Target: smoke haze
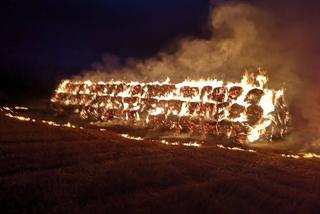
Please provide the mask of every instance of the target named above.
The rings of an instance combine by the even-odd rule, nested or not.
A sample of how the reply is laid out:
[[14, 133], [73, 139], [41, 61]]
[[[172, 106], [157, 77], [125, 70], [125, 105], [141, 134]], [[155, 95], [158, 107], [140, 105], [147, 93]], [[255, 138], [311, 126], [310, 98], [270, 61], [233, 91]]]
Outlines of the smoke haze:
[[285, 87], [287, 99], [292, 115], [292, 123], [293, 131], [287, 140], [302, 150], [315, 149], [320, 150], [320, 131], [319, 127], [320, 119], [320, 112], [319, 73], [320, 64], [317, 59], [319, 58], [318, 32], [316, 12], [313, 8], [317, 8], [316, 2], [308, 2], [308, 6], [302, 1], [290, 1], [290, 3], [281, 3], [272, 0], [267, 2], [263, 1], [254, 4], [234, 2], [225, 3], [212, 1], [219, 4], [211, 11], [208, 23], [212, 35], [207, 38], [187, 38], [179, 39], [169, 50], [164, 50], [152, 58], [140, 60], [132, 58], [122, 59], [110, 54], [106, 54], [101, 62], [94, 65], [92, 71], [86, 71], [75, 79], [107, 80], [114, 79], [148, 81], [163, 80], [169, 77], [174, 81], [180, 81], [187, 78], [195, 79], [206, 78], [215, 78], [227, 80], [240, 80], [244, 70], [260, 67], [267, 69], [270, 79], [270, 86], [276, 88]]

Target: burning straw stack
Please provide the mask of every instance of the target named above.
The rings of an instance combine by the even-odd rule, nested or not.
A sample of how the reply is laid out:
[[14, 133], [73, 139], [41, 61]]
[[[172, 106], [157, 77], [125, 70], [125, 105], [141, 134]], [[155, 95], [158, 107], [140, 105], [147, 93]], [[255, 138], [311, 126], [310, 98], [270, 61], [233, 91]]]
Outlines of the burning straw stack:
[[266, 77], [262, 75], [245, 75], [242, 81], [238, 83], [225, 83], [216, 80], [196, 81], [186, 81], [176, 84], [169, 81], [148, 83], [115, 81], [106, 82], [74, 81], [64, 80], [59, 86], [51, 101], [57, 109], [72, 109], [80, 114], [81, 118], [91, 121], [99, 121], [114, 124], [131, 125], [161, 130], [170, 130], [181, 133], [188, 133], [196, 135], [209, 135], [226, 137], [241, 143], [258, 141], [269, 141], [274, 137], [283, 136], [287, 131], [287, 125], [289, 118], [287, 108], [283, 98], [283, 90], [273, 90], [265, 88]]

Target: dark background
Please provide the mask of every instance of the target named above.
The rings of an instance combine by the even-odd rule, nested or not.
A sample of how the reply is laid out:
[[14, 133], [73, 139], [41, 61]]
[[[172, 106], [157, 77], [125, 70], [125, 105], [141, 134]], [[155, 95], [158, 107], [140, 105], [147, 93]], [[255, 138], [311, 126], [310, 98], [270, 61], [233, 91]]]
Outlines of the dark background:
[[65, 0], [45, 1], [41, 0], [27, 1], [7, 1], [2, 9], [1, 45], [0, 56], [1, 60], [0, 65], [1, 76], [0, 81], [0, 98], [4, 99], [9, 97], [23, 95], [22, 97], [35, 96], [48, 96], [61, 78], [65, 78], [78, 73], [85, 69], [89, 69], [94, 62], [100, 61], [103, 55], [108, 52], [123, 57], [147, 57], [151, 56], [168, 43], [184, 35], [204, 36], [208, 33], [207, 24], [210, 3], [206, 0], [163, 0], [159, 1], [139, 0]]
[[[229, 2], [225, 0], [163, 0], [159, 1], [139, 0], [59, 0], [52, 1], [36, 0], [30, 1], [11, 0], [0, 3], [1, 8], [0, 19], [1, 24], [0, 41], [0, 101], [13, 99], [17, 100], [43, 97], [48, 98], [60, 80], [79, 73], [85, 69], [89, 69], [93, 63], [99, 62], [107, 52], [124, 58], [128, 57], [147, 58], [152, 56], [167, 46], [172, 46], [176, 40], [184, 36], [207, 37], [212, 33], [208, 26], [208, 17], [210, 9], [220, 3]], [[304, 57], [302, 61], [307, 62], [305, 67], [308, 72], [300, 72], [313, 79], [320, 79], [319, 73], [320, 65], [318, 58], [320, 56], [319, 27], [320, 12], [318, 12], [320, 4], [317, 0], [285, 0], [281, 1], [275, 0], [242, 0], [241, 2], [250, 2], [273, 12], [286, 24], [293, 23], [296, 32], [300, 32], [299, 45], [303, 44]]]

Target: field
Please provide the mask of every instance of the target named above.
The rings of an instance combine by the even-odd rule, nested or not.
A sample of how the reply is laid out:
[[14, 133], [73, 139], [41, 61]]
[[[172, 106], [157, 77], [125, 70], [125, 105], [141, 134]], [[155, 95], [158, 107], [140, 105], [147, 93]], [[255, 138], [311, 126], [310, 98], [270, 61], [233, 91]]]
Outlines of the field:
[[320, 210], [320, 159], [299, 159], [285, 158], [278, 154], [267, 152], [252, 153], [240, 151], [232, 151], [212, 146], [201, 148], [171, 146], [144, 141], [128, 140], [108, 131], [104, 132], [91, 129], [84, 130], [50, 126], [38, 123], [22, 122], [0, 115], [0, 213], [7, 213], [148, 213], [152, 212], [159, 213], [204, 213], [222, 212], [227, 213], [247, 213], [294, 212], [305, 213], [316, 212]]

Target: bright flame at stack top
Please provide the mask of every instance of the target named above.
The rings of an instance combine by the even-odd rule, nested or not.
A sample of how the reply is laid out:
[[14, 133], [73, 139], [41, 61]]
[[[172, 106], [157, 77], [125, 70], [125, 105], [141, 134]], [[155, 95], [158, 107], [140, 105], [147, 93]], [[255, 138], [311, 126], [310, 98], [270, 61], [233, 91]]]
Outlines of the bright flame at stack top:
[[245, 74], [240, 82], [226, 82], [215, 80], [186, 80], [180, 83], [171, 83], [169, 78], [163, 82], [129, 82], [112, 80], [108, 82], [79, 81], [63, 80], [57, 89], [51, 101], [60, 107], [73, 106], [80, 114], [82, 118], [87, 119], [105, 121], [120, 121], [131, 125], [148, 126], [173, 130], [181, 132], [187, 131], [193, 133], [225, 136], [239, 142], [269, 141], [274, 135], [283, 136], [287, 131], [289, 116], [284, 100], [283, 89], [277, 90], [266, 88], [267, 78], [263, 73], [258, 74]]

